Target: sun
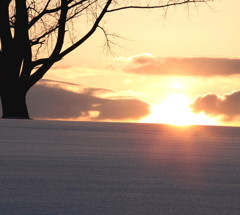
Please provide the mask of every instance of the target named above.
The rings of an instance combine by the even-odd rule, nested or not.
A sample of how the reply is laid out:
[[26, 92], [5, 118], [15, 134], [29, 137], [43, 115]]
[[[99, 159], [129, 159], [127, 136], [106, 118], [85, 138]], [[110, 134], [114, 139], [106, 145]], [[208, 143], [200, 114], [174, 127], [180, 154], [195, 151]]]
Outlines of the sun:
[[218, 124], [215, 119], [211, 118], [207, 116], [203, 113], [199, 114], [194, 114], [189, 106], [191, 103], [190, 99], [186, 96], [182, 94], [176, 93], [169, 95], [163, 102], [158, 105], [154, 106], [151, 110], [151, 114], [146, 118], [142, 120], [142, 122], [153, 123], [159, 123], [175, 125], [183, 126], [194, 125], [216, 125]]

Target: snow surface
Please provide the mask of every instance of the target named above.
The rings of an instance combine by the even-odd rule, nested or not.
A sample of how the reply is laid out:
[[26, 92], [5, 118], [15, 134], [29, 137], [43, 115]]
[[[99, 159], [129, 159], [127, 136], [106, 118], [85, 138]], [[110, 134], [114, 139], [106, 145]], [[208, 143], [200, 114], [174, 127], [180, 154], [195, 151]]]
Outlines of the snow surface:
[[83, 122], [72, 122], [1, 119], [0, 124], [0, 215], [201, 215], [240, 215], [240, 128], [234, 127], [200, 126], [180, 127], [152, 124]]

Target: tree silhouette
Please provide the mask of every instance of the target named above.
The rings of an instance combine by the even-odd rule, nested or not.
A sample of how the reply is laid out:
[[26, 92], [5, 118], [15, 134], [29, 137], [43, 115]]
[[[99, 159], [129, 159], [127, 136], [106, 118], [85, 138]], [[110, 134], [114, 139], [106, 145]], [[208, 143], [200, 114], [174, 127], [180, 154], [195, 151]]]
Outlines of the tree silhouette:
[[97, 29], [102, 29], [106, 37], [106, 41], [109, 42], [108, 35], [105, 30], [100, 24], [104, 17], [109, 13], [116, 12], [120, 10], [165, 8], [177, 5], [211, 1], [207, 0], [144, 0], [139, 1], [135, 0], [0, 0], [0, 94], [3, 114], [1, 118], [18, 118], [29, 119], [29, 116], [26, 101], [26, 95], [30, 88], [38, 82], [55, 63], [84, 43], [87, 39], [91, 37]]

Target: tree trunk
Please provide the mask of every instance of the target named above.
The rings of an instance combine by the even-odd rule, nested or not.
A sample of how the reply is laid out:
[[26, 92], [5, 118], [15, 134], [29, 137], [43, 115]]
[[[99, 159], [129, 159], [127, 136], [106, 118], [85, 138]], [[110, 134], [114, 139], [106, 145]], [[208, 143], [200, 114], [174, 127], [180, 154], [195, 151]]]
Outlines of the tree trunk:
[[12, 89], [2, 89], [1, 92], [2, 112], [2, 118], [22, 119], [29, 119], [29, 116], [26, 101], [26, 97], [27, 91], [23, 89], [20, 87], [12, 86]]

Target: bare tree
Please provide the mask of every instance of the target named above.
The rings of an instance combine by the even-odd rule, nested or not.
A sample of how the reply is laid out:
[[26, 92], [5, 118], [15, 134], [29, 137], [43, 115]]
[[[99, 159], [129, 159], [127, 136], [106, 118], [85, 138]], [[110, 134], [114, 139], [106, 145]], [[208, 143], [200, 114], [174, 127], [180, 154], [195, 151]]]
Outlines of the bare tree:
[[29, 117], [26, 101], [26, 95], [30, 88], [38, 82], [55, 63], [84, 43], [87, 39], [91, 37], [97, 29], [102, 29], [108, 42], [108, 35], [100, 23], [107, 14], [122, 10], [139, 9], [148, 9], [165, 8], [178, 5], [187, 4], [194, 4], [211, 0], [140, 0], [47, 0], [0, 0], [0, 93], [2, 105], [3, 118], [21, 118], [28, 119]]

